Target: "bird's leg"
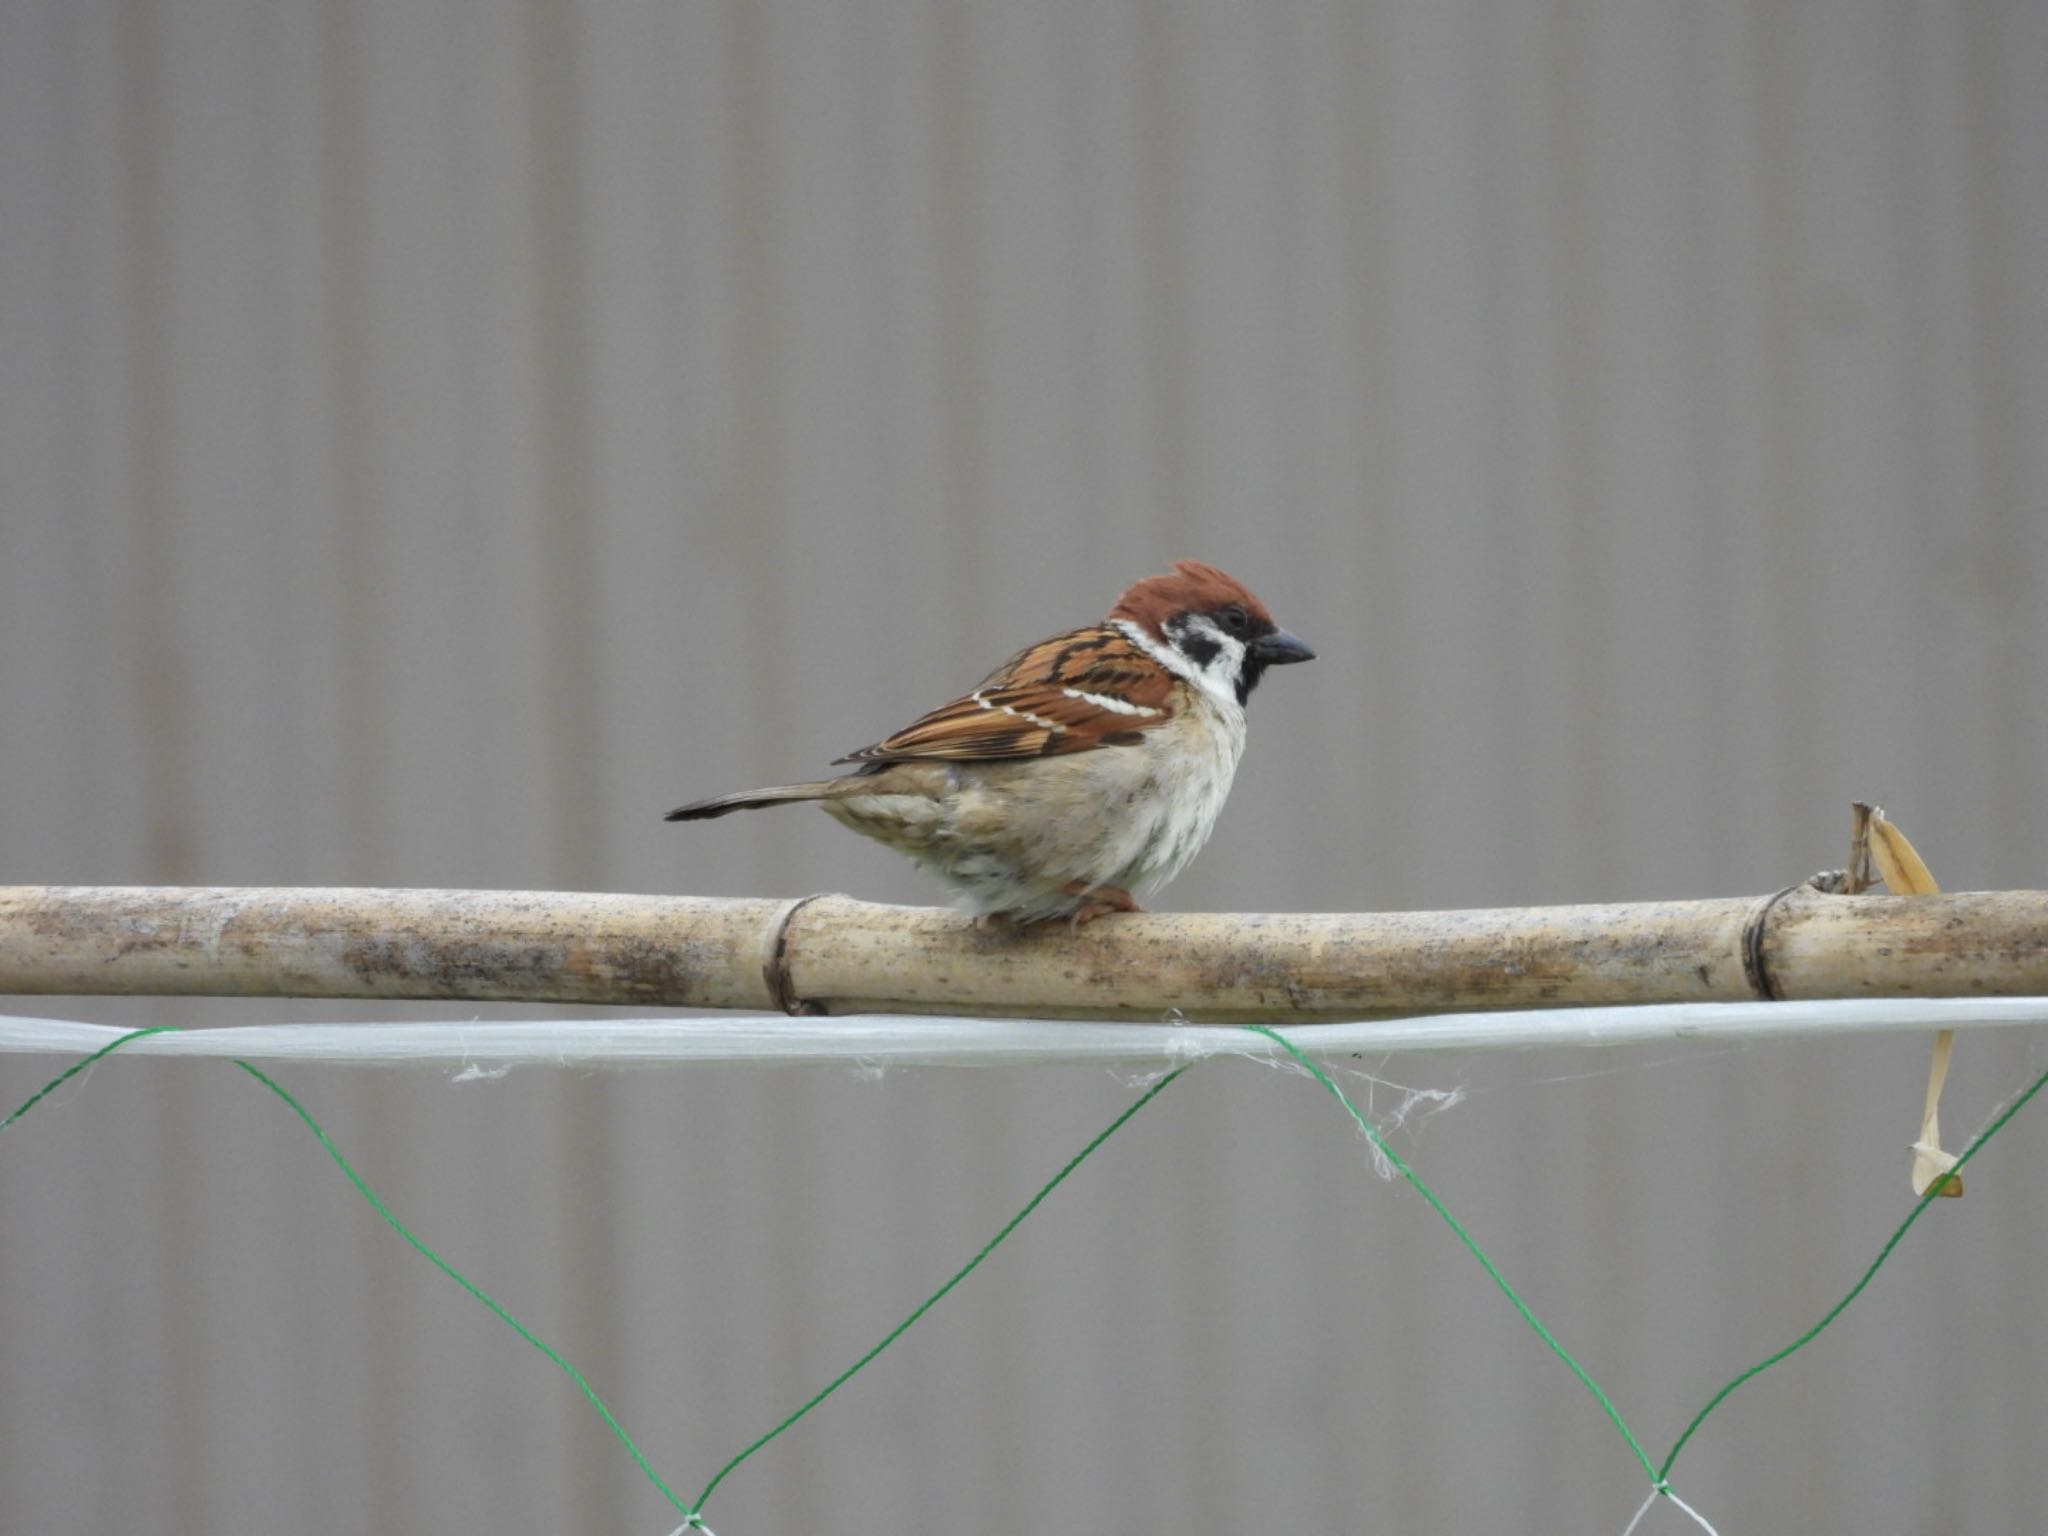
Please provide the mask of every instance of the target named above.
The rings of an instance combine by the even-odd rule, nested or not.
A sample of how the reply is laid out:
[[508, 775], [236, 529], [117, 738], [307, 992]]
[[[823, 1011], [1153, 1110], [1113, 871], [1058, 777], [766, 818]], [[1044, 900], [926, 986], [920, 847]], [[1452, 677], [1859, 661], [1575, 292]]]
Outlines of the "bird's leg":
[[1077, 928], [1104, 916], [1114, 913], [1138, 913], [1144, 910], [1126, 889], [1110, 886], [1088, 886], [1082, 882], [1070, 882], [1066, 889], [1072, 894], [1081, 895], [1085, 898], [1076, 908], [1070, 918], [1071, 926]]
[[[1112, 913], [1138, 913], [1144, 910], [1126, 889], [1118, 887], [1093, 885], [1076, 879], [1062, 888], [1066, 894], [1083, 898], [1069, 915], [1070, 926], [1078, 927]], [[997, 911], [979, 915], [973, 920], [974, 928], [984, 933], [998, 933], [1025, 926], [1013, 912]]]

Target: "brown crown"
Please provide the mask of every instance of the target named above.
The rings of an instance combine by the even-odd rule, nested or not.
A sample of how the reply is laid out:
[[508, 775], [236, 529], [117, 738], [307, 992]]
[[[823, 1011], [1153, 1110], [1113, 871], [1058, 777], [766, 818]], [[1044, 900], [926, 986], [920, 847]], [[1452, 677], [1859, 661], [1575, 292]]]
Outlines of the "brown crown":
[[1146, 577], [1129, 587], [1110, 610], [1108, 619], [1130, 619], [1156, 635], [1163, 635], [1165, 622], [1177, 614], [1189, 612], [1214, 612], [1234, 603], [1242, 606], [1253, 620], [1270, 627], [1271, 615], [1262, 603], [1236, 579], [1216, 568], [1194, 560], [1177, 561], [1170, 573]]

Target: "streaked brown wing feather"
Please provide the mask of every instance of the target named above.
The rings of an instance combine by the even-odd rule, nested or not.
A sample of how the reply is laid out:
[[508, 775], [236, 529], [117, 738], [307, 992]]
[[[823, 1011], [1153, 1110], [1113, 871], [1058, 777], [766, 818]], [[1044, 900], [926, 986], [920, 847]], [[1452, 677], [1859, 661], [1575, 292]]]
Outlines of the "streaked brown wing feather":
[[[884, 740], [841, 758], [839, 762], [882, 762], [925, 759], [992, 761], [1055, 755], [1130, 743], [1137, 734], [1168, 722], [1174, 711], [1174, 679], [1116, 628], [1104, 624], [1053, 637], [1023, 650], [990, 675], [973, 693], [941, 706]], [[1115, 700], [1127, 706], [1118, 710], [1103, 701]]]

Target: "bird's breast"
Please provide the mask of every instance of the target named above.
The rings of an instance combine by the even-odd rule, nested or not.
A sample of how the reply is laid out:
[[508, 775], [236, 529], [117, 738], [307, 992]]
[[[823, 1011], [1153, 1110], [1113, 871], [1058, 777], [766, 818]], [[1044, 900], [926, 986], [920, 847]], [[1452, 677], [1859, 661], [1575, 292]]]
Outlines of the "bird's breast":
[[1198, 694], [1181, 719], [1148, 735], [1149, 785], [1145, 800], [1149, 823], [1130, 870], [1131, 883], [1145, 887], [1159, 886], [1177, 875], [1204, 846], [1226, 802], [1246, 739], [1242, 709]]

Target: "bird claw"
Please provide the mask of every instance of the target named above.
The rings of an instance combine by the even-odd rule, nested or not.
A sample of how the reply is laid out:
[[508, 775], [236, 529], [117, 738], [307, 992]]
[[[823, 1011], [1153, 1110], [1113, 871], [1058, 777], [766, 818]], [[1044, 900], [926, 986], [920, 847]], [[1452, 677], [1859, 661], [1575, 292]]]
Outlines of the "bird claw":
[[1070, 915], [1070, 926], [1076, 929], [1099, 918], [1116, 913], [1139, 913], [1144, 910], [1128, 891], [1113, 887], [1101, 887], [1091, 891], [1088, 896]]
[[[1145, 911], [1127, 890], [1116, 887], [1088, 887], [1076, 882], [1068, 888], [1068, 893], [1082, 898], [1067, 916], [1069, 927], [1077, 928], [1108, 915], [1119, 913], [1137, 913]], [[985, 934], [1002, 933], [1035, 925], [1006, 910], [980, 914], [973, 919], [974, 929]]]

